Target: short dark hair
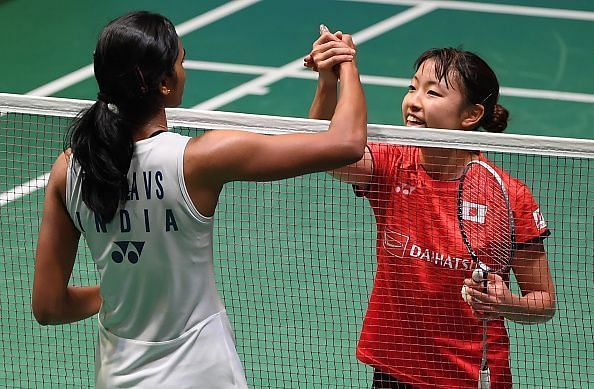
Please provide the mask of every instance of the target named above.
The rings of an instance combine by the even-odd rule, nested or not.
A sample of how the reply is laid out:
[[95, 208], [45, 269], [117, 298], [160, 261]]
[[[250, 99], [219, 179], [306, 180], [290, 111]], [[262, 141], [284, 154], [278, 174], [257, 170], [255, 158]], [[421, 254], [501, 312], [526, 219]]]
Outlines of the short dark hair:
[[451, 85], [450, 77], [455, 77], [459, 85], [463, 88], [462, 92], [469, 104], [480, 104], [484, 106], [485, 110], [479, 125], [490, 132], [503, 132], [507, 126], [509, 112], [498, 103], [499, 93], [499, 83], [493, 70], [484, 60], [474, 53], [454, 48], [434, 48], [422, 53], [413, 65], [417, 71], [424, 62], [430, 59], [435, 62], [435, 76], [440, 81], [444, 80], [447, 86]]

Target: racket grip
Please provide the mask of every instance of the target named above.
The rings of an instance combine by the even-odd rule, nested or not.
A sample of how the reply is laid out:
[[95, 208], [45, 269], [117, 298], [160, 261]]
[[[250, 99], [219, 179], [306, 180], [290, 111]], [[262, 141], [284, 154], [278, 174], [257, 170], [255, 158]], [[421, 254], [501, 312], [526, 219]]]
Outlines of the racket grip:
[[490, 369], [487, 367], [485, 370], [481, 369], [479, 372], [478, 389], [490, 389]]

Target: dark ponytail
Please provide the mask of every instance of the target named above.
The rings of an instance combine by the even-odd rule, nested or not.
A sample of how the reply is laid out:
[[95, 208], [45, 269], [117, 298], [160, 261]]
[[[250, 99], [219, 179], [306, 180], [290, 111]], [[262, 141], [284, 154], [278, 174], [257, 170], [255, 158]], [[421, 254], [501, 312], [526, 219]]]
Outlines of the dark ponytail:
[[[499, 133], [504, 131], [506, 129], [508, 120], [509, 114], [508, 110], [499, 104], [495, 104], [492, 110], [488, 112], [489, 114], [486, 113], [481, 123], [482, 127], [489, 132], [495, 132]], [[484, 109], [487, 110], [487, 108]]]
[[443, 79], [448, 87], [451, 82], [449, 78], [453, 76], [461, 84], [468, 103], [473, 104], [481, 104], [484, 108], [484, 114], [478, 126], [490, 132], [503, 132], [507, 126], [509, 115], [508, 110], [498, 103], [499, 93], [499, 83], [493, 70], [484, 60], [474, 53], [453, 48], [438, 48], [425, 51], [415, 62], [415, 67], [417, 71], [426, 60], [430, 59], [434, 60], [436, 77], [439, 81]]
[[85, 204], [105, 221], [112, 219], [122, 199], [127, 195], [128, 188], [127, 181], [127, 174], [133, 154], [133, 144], [131, 134], [132, 129], [125, 126], [115, 113], [109, 110], [106, 102], [98, 101], [74, 121], [70, 145], [75, 159], [81, 167], [82, 177], [82, 197]]
[[134, 151], [133, 134], [150, 120], [164, 105], [159, 86], [164, 77], [171, 76], [178, 53], [178, 37], [172, 23], [161, 15], [145, 12], [134, 12], [114, 20], [105, 27], [99, 38], [94, 55], [94, 69], [99, 91], [96, 103], [79, 115], [72, 125], [69, 143], [75, 161], [80, 165], [82, 174], [82, 197], [85, 204], [105, 222], [111, 221], [121, 203], [125, 201], [129, 191], [127, 177]]

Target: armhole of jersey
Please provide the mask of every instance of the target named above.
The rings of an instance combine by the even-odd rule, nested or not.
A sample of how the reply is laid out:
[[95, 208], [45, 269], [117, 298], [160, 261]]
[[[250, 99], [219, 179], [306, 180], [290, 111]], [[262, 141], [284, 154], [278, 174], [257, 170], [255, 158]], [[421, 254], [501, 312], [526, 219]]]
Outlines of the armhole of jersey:
[[544, 244], [544, 240], [551, 235], [551, 231], [548, 229], [546, 229], [538, 236], [531, 238], [524, 242], [517, 243], [516, 248], [516, 250], [521, 250], [533, 244], [538, 244], [536, 243]]
[[74, 159], [72, 153], [68, 159], [67, 165], [66, 186], [65, 197], [66, 209], [72, 218], [72, 212], [71, 208], [72, 202], [74, 180], [73, 173], [74, 166], [73, 164]]
[[188, 193], [185, 181], [184, 170], [184, 159], [185, 151], [191, 138], [188, 137], [184, 145], [182, 153], [179, 153], [177, 164], [177, 171], [179, 183], [180, 188], [182, 196], [187, 207], [191, 214], [199, 221], [203, 223], [210, 223], [214, 220], [214, 215], [210, 217], [205, 216], [200, 213], [195, 206]]
[[73, 155], [71, 154], [67, 157], [68, 161], [67, 164], [66, 179], [65, 204], [66, 210], [76, 229], [82, 234], [85, 234], [80, 225], [81, 221], [80, 220], [76, 221], [76, 206], [73, 200], [74, 192], [74, 188], [78, 179], [78, 175], [81, 172], [76, 172], [76, 167]]

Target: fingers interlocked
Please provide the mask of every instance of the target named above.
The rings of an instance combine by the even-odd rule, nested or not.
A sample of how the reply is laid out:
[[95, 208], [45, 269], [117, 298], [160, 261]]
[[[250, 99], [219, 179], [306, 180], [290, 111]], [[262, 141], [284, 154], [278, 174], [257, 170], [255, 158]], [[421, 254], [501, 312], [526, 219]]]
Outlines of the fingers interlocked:
[[334, 71], [333, 68], [343, 62], [351, 62], [355, 59], [356, 49], [350, 34], [343, 34], [340, 30], [335, 33], [331, 33], [326, 26], [320, 24], [320, 37], [313, 43], [312, 50], [304, 59], [304, 66], [312, 69], [316, 71]]

